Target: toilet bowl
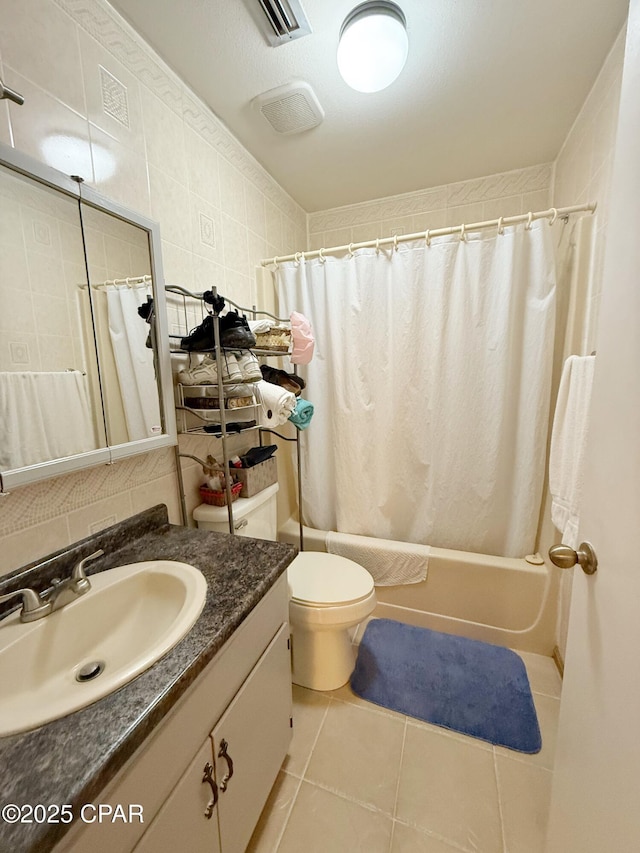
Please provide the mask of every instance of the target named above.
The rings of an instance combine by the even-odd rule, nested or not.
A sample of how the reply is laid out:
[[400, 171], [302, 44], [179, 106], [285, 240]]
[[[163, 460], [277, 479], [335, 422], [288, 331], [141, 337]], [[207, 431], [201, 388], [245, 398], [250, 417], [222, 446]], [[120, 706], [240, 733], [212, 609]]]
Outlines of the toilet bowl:
[[[334, 690], [347, 682], [354, 668], [355, 658], [349, 630], [368, 617], [377, 605], [373, 578], [362, 566], [344, 557], [323, 552], [310, 551], [298, 554], [287, 569], [290, 594], [289, 617], [292, 635], [292, 679], [295, 684], [320, 691]], [[235, 501], [233, 505], [234, 528], [239, 535], [276, 540], [276, 498], [278, 483], [251, 497]], [[193, 516], [199, 528], [224, 533], [229, 533], [227, 508], [202, 504], [194, 509]]]
[[336, 689], [347, 682], [354, 668], [356, 658], [348, 630], [372, 614], [376, 604], [376, 598], [373, 578], [362, 566], [350, 560], [336, 555], [319, 552], [303, 552], [296, 557], [287, 569], [290, 594], [289, 612], [292, 634], [292, 679], [295, 684], [315, 690], [324, 691]]

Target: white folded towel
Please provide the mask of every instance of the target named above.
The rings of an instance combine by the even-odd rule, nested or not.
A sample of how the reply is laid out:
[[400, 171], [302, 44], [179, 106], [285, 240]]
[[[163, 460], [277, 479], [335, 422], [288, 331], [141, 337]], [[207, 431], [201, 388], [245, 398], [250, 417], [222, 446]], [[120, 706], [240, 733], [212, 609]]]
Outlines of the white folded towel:
[[260, 334], [269, 332], [272, 327], [275, 323], [275, 321], [268, 319], [260, 319], [256, 320], [248, 320], [249, 327], [253, 334]]
[[296, 407], [296, 396], [278, 385], [262, 380], [253, 384], [257, 398], [260, 403], [259, 419], [259, 426], [271, 428], [284, 424]]
[[579, 519], [582, 491], [583, 463], [588, 431], [590, 406], [595, 360], [594, 356], [570, 356], [564, 363], [558, 394], [551, 437], [549, 473], [549, 485], [552, 498], [551, 515], [553, 523], [562, 535], [563, 543], [577, 549]]
[[364, 567], [372, 576], [376, 586], [390, 586], [422, 582], [426, 579], [430, 547], [425, 545], [401, 542], [330, 531], [326, 540], [328, 552], [350, 559]]

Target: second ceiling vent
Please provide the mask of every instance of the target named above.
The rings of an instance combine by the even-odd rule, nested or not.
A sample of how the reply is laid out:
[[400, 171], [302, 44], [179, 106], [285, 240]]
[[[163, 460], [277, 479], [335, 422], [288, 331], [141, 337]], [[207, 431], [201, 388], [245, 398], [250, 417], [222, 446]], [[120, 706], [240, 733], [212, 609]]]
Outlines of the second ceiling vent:
[[275, 47], [310, 34], [311, 28], [299, 0], [245, 0], [246, 5], [271, 46]]

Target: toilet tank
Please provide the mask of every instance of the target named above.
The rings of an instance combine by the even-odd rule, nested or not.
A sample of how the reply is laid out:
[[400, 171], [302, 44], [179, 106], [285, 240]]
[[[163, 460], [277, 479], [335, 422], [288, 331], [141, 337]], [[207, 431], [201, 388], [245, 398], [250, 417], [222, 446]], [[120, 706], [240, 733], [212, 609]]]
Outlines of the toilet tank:
[[[277, 500], [278, 484], [275, 483], [249, 498], [239, 498], [232, 504], [234, 527], [237, 535], [272, 540], [276, 541], [277, 531]], [[203, 503], [196, 507], [193, 512], [193, 517], [197, 525], [201, 529], [229, 534], [228, 510], [226, 506], [219, 507]]]

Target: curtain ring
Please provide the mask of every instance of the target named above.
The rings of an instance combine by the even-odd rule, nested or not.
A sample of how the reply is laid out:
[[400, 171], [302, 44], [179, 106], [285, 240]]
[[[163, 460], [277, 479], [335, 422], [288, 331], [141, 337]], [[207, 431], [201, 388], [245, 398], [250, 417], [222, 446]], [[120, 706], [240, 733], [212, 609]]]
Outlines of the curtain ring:
[[376, 238], [376, 242], [375, 246], [376, 250], [376, 254], [379, 255], [380, 251], [379, 242], [380, 242], [380, 238]]
[[273, 258], [272, 263], [276, 271], [277, 270], [279, 269], [279, 265], [277, 261], [277, 256]]
[[324, 255], [324, 248], [320, 248], [318, 254], [319, 258], [321, 262], [322, 263], [326, 263], [326, 258]]
[[533, 214], [532, 211], [529, 211], [527, 219], [527, 223], [525, 227], [526, 230], [531, 230], [533, 218]]
[[425, 233], [425, 242], [427, 247], [430, 247], [431, 243], [431, 239], [430, 230], [429, 228]]
[[354, 257], [353, 245], [355, 244], [351, 243], [350, 242], [348, 249], [350, 258]]
[[462, 242], [466, 242], [465, 229], [465, 224], [460, 225], [460, 241]]
[[393, 237], [394, 251], [398, 251], [398, 235], [394, 233]]
[[503, 221], [504, 217], [500, 216], [497, 222], [497, 231], [498, 235], [503, 235], [504, 233], [504, 226]]
[[552, 215], [549, 222], [549, 226], [550, 226], [554, 225], [556, 221], [558, 216], [558, 212], [556, 208], [552, 208], [551, 207]]

